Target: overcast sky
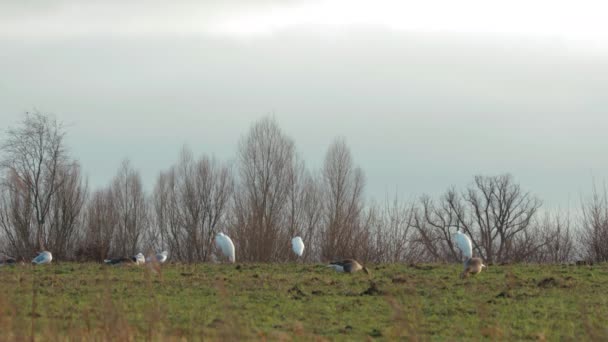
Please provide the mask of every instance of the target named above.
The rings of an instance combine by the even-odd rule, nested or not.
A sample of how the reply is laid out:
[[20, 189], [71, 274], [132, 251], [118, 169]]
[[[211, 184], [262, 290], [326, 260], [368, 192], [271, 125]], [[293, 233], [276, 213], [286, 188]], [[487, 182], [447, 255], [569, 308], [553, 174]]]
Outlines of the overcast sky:
[[82, 164], [93, 188], [108, 184], [125, 157], [141, 172], [147, 189], [151, 191], [158, 172], [175, 162], [184, 143], [197, 154], [205, 153], [226, 160], [234, 160], [238, 140], [256, 120], [272, 114], [312, 169], [320, 168], [327, 147], [337, 135], [346, 138], [356, 162], [366, 173], [368, 195], [380, 199], [396, 190], [407, 199], [424, 193], [439, 194], [452, 185], [465, 187], [475, 174], [493, 175], [508, 172], [551, 207], [576, 206], [581, 193], [589, 193], [593, 179], [602, 183], [608, 174], [608, 21], [604, 20], [608, 8], [600, 2], [510, 1], [497, 6], [490, 1], [426, 1], [405, 5], [400, 2], [314, 1], [181, 2], [127, 1], [9, 1], [0, 3], [0, 129], [17, 123], [23, 112], [34, 109], [53, 114], [68, 125], [70, 151]]

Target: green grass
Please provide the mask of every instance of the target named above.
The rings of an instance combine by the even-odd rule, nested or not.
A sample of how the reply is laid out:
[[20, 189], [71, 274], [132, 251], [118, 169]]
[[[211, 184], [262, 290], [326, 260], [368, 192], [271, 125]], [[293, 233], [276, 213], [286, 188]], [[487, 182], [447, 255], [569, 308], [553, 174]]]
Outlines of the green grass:
[[0, 267], [0, 340], [29, 339], [33, 333], [38, 340], [154, 340], [187, 339], [232, 340], [255, 339], [284, 340], [361, 340], [369, 337], [390, 340], [403, 337], [425, 340], [446, 340], [489, 339], [608, 340], [608, 266], [522, 265], [491, 266], [477, 277], [459, 279], [460, 265], [371, 265], [371, 278], [362, 272], [353, 275], [336, 273], [322, 265], [281, 264], [195, 265], [167, 264], [158, 275], [143, 267], [113, 267], [96, 264], [58, 263], [35, 267], [30, 266]]

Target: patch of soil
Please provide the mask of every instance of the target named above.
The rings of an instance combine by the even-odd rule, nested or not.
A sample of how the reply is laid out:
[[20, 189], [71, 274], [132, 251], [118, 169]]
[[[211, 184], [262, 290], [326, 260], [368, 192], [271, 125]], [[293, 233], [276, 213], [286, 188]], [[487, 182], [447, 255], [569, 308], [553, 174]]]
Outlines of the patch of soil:
[[407, 283], [407, 278], [401, 276], [397, 276], [399, 277], [392, 278], [392, 283], [400, 284], [405, 283]]
[[291, 297], [292, 298], [298, 300], [306, 297], [307, 295], [296, 285], [288, 290], [288, 292]]
[[221, 319], [219, 318], [215, 318], [208, 326], [208, 327], [213, 328], [217, 328], [222, 326], [226, 323]]
[[310, 293], [313, 295], [324, 295], [324, 292], [319, 290], [314, 290]]
[[496, 294], [495, 298], [512, 298], [512, 295], [507, 291], [504, 291], [500, 292], [497, 296]]
[[364, 291], [360, 294], [361, 296], [368, 295], [372, 296], [377, 295], [381, 295], [382, 293], [382, 291], [378, 289], [378, 288], [375, 282], [371, 281], [370, 282], [370, 287], [366, 290]]
[[372, 329], [372, 330], [369, 335], [372, 337], [382, 337], [382, 334], [380, 330], [376, 328]]
[[342, 334], [346, 334], [350, 333], [353, 329], [353, 327], [349, 325], [347, 325], [342, 329], [340, 329], [340, 331]]
[[431, 270], [435, 267], [428, 265], [418, 265], [410, 262], [409, 267], [419, 270]]
[[557, 280], [555, 278], [551, 277], [541, 280], [537, 285], [538, 287], [547, 288], [554, 287], [559, 285]]

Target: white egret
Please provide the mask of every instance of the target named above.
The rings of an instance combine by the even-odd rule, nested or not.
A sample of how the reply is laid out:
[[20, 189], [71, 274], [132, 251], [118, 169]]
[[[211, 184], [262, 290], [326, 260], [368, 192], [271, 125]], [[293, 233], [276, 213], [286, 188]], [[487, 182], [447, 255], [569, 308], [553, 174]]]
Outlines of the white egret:
[[366, 273], [370, 274], [369, 270], [363, 266], [357, 261], [353, 259], [344, 259], [346, 260], [332, 262], [327, 266], [332, 268], [338, 272], [353, 273], [362, 270]]
[[221, 232], [217, 234], [215, 238], [215, 242], [217, 246], [222, 252], [224, 256], [228, 258], [230, 262], [234, 263], [235, 261], [235, 248], [233, 243], [229, 236], [226, 235]]
[[467, 277], [470, 274], [476, 274], [480, 273], [482, 269], [487, 266], [483, 264], [483, 260], [480, 258], [472, 256], [472, 243], [469, 237], [465, 234], [458, 230], [454, 235], [454, 239], [458, 248], [459, 248], [463, 255], [464, 259], [464, 269], [461, 275], [461, 278]]
[[44, 252], [41, 252], [32, 260], [32, 264], [38, 265], [42, 264], [46, 264], [51, 263], [52, 259], [52, 255], [51, 253], [47, 251], [42, 251]]
[[300, 236], [296, 236], [291, 240], [292, 244], [292, 248], [295, 254], [299, 257], [301, 257], [303, 254], [305, 246], [301, 237]]

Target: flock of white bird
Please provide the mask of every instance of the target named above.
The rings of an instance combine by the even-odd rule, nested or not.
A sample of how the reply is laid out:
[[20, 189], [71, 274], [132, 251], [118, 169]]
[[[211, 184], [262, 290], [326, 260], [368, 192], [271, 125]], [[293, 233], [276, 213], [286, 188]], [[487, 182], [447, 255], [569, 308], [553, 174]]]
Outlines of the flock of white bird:
[[[454, 234], [454, 240], [463, 255], [464, 263], [464, 269], [461, 274], [461, 278], [480, 273], [485, 266], [481, 258], [473, 257], [473, 251], [471, 239], [464, 233], [459, 230]], [[104, 263], [112, 265], [125, 264], [131, 264], [140, 265], [154, 263], [164, 263], [168, 258], [168, 251], [163, 251], [145, 258], [143, 252], [131, 257], [125, 257], [110, 259], [105, 259]], [[234, 263], [236, 260], [234, 243], [230, 237], [221, 232], [215, 236], [215, 243], [217, 247], [229, 262]], [[333, 268], [336, 272], [353, 273], [362, 270], [369, 275], [369, 270], [357, 261], [353, 259], [343, 259], [345, 260], [331, 262], [327, 267]], [[32, 260], [32, 264], [39, 265], [52, 263], [52, 254], [48, 251], [42, 251]], [[299, 258], [303, 255], [305, 247], [303, 240], [300, 236], [296, 236], [291, 241], [293, 251]], [[8, 261], [0, 264], [8, 264]], [[15, 259], [11, 259], [13, 264]]]

